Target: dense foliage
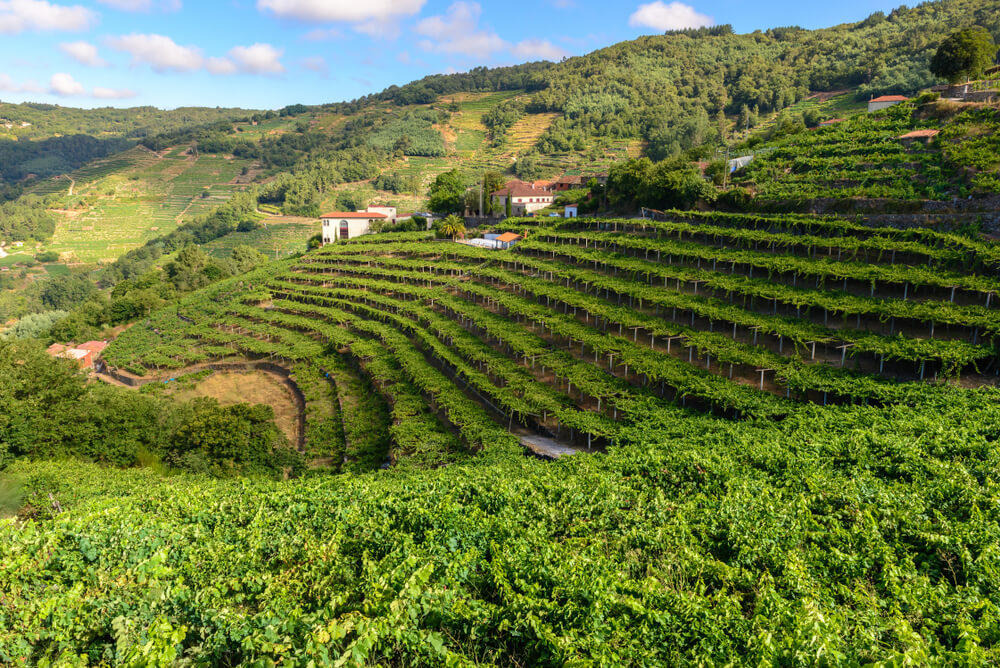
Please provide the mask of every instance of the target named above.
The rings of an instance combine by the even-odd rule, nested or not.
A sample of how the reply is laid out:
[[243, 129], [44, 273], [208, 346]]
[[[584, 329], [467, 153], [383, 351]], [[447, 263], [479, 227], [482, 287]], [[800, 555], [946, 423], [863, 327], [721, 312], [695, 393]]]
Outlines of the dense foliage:
[[0, 417], [0, 467], [17, 458], [31, 459], [73, 457], [125, 467], [160, 460], [181, 470], [225, 476], [243, 473], [279, 474], [284, 467], [302, 466], [274, 424], [272, 407], [241, 404], [221, 406], [212, 399], [198, 399], [185, 403], [98, 383], [87, 383], [72, 361], [51, 358], [37, 342], [26, 340], [0, 341], [0, 402], [5, 408]]
[[55, 229], [55, 220], [52, 214], [46, 210], [46, 202], [38, 197], [30, 196], [24, 196], [15, 201], [0, 202], [0, 242], [23, 241], [33, 239], [42, 241], [50, 238]]
[[935, 75], [946, 79], [950, 82], [955, 83], [979, 77], [993, 63], [997, 48], [992, 36], [987, 30], [977, 27], [956, 32], [943, 41], [931, 61], [930, 68]]
[[377, 131], [371, 132], [368, 137], [368, 143], [376, 148], [409, 156], [423, 156], [430, 157], [443, 156], [445, 152], [444, 141], [439, 131], [432, 127], [438, 120], [437, 113], [428, 110], [410, 112], [379, 127]]
[[1000, 475], [993, 445], [1000, 427], [992, 394], [970, 393], [915, 407], [812, 409], [778, 423], [735, 424], [716, 419], [651, 415], [606, 456], [575, 456], [554, 464], [532, 461], [502, 448], [472, 464], [416, 473], [399, 472], [275, 484], [161, 477], [148, 470], [117, 472], [79, 464], [17, 464], [9, 473], [15, 503], [32, 522], [0, 523], [0, 587], [4, 592], [0, 654], [5, 662], [53, 660], [168, 665], [176, 661], [212, 663], [404, 663], [420, 665], [712, 664], [801, 665], [983, 665], [996, 660], [998, 523], [990, 480]]
[[[571, 151], [597, 138], [639, 138], [648, 142], [651, 157], [662, 158], [717, 134], [716, 117], [720, 111], [746, 122], [751, 114], [779, 110], [802, 98], [809, 91], [855, 88], [859, 99], [881, 94], [910, 94], [935, 82], [929, 63], [943, 40], [953, 31], [979, 25], [995, 37], [1000, 34], [1000, 11], [995, 0], [946, 0], [912, 7], [900, 6], [887, 15], [879, 11], [862, 21], [814, 31], [789, 26], [737, 36], [726, 30], [681, 32], [639, 38], [548, 66], [523, 66], [524, 88], [532, 92], [527, 112], [554, 111], [562, 115], [538, 143], [547, 152]], [[487, 78], [490, 73], [506, 82], [518, 68], [431, 78], [383, 93], [382, 97], [403, 102], [414, 89], [448, 92], [504, 89], [504, 85]], [[510, 103], [504, 103], [488, 116], [492, 123], [509, 119]]]

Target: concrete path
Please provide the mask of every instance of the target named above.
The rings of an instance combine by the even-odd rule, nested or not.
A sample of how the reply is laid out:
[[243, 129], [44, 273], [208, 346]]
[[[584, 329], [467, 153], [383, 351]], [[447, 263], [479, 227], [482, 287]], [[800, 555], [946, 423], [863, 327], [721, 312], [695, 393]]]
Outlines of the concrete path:
[[532, 434], [517, 433], [517, 435], [521, 444], [538, 456], [549, 459], [558, 459], [559, 457], [577, 454], [579, 450], [563, 445], [552, 439]]

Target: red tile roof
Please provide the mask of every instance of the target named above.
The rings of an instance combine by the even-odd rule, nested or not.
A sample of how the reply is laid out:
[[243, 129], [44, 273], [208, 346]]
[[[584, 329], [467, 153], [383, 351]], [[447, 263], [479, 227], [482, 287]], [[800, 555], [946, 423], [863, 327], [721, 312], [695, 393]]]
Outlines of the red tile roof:
[[926, 138], [934, 137], [939, 134], [940, 130], [934, 129], [922, 129], [920, 130], [915, 130], [900, 136], [899, 139]]
[[508, 232], [500, 235], [496, 238], [496, 241], [506, 243], [518, 240], [521, 238], [518, 234], [512, 232]]
[[76, 348], [93, 352], [94, 353], [99, 353], [103, 351], [107, 346], [107, 342], [94, 340], [96, 341], [89, 341], [79, 345]]
[[871, 102], [876, 102], [899, 101], [906, 101], [910, 98], [904, 96], [896, 95], [890, 95], [888, 96], [881, 96], [877, 98], [872, 99]]
[[552, 192], [535, 187], [531, 184], [522, 182], [512, 182], [502, 189], [492, 193], [493, 196], [506, 196], [508, 192], [514, 197], [544, 197], [553, 198]]
[[332, 212], [321, 215], [321, 219], [335, 218], [350, 219], [368, 219], [389, 218], [386, 214], [375, 212]]

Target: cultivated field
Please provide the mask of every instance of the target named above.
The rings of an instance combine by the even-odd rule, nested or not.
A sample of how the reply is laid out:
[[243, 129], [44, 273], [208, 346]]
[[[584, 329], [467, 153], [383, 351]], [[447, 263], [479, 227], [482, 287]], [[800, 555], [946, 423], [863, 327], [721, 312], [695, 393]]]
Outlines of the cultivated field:
[[169, 232], [185, 221], [209, 212], [245, 186], [234, 183], [243, 168], [251, 166], [248, 161], [213, 155], [195, 155], [186, 147], [176, 147], [157, 154], [142, 148], [135, 148], [119, 156], [92, 164], [67, 176], [40, 183], [35, 191], [55, 193], [57, 186], [63, 194], [54, 212], [59, 216], [55, 233], [45, 249], [60, 253], [61, 261], [67, 264], [108, 262], [151, 239]]

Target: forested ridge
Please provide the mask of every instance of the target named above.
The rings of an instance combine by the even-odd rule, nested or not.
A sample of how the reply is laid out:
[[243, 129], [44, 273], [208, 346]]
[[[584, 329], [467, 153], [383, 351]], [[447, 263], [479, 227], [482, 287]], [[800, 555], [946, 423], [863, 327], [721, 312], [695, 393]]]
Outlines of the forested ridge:
[[[615, 138], [642, 139], [649, 157], [662, 158], [720, 136], [728, 118], [762, 115], [785, 108], [811, 92], [852, 88], [859, 99], [891, 93], [911, 94], [938, 81], [930, 72], [929, 64], [942, 39], [957, 29], [980, 25], [997, 37], [1000, 33], [1000, 7], [995, 0], [942, 0], [873, 14], [861, 21], [813, 31], [791, 26], [737, 35], [727, 26], [640, 37], [557, 63], [541, 62], [501, 68], [478, 67], [464, 74], [436, 75], [354, 100], [315, 106], [287, 105], [281, 113], [300, 113], [312, 110], [352, 117], [332, 141], [339, 149], [364, 144], [383, 152], [403, 151], [407, 155], [441, 155], [442, 149], [428, 124], [400, 126], [404, 120], [369, 115], [372, 105], [384, 103], [401, 106], [434, 104], [440, 96], [462, 92], [521, 91], [527, 94], [526, 112], [556, 112], [561, 116], [540, 138], [537, 149], [544, 153], [577, 149]], [[13, 131], [39, 139], [56, 134], [88, 134], [102, 139], [101, 147], [86, 148], [77, 137], [65, 146], [37, 144], [38, 157], [22, 156], [23, 148], [7, 148], [11, 154], [0, 176], [14, 182], [30, 173], [45, 176], [79, 166], [72, 153], [101, 157], [114, 145], [108, 138], [144, 139], [151, 148], [198, 136], [216, 148], [239, 151], [249, 157], [265, 154], [273, 165], [292, 169], [301, 150], [323, 153], [326, 141], [318, 137], [299, 147], [281, 139], [273, 152], [238, 138], [220, 141], [233, 120], [262, 114], [246, 110], [190, 108], [164, 112], [150, 108], [77, 110], [49, 105], [0, 105], [0, 116], [16, 122], [29, 121], [33, 126]]]
[[1000, 5], [994, 0], [943, 0], [908, 8], [904, 4], [887, 15], [879, 11], [858, 22], [819, 30], [783, 27], [741, 35], [721, 27], [638, 38], [557, 63], [492, 70], [481, 68], [466, 74], [429, 77], [401, 88], [384, 90], [376, 99], [429, 102], [433, 96], [457, 92], [524, 88], [532, 94], [528, 110], [559, 112], [563, 117], [541, 140], [542, 149], [560, 150], [578, 137], [640, 137], [649, 143], [652, 156], [667, 155], [702, 141], [714, 128], [719, 112], [736, 117], [745, 106], [750, 112], [765, 113], [786, 107], [810, 92], [853, 88], [860, 99], [886, 94], [910, 94], [937, 82], [928, 67], [941, 40], [957, 29], [980, 25], [1000, 37]]

